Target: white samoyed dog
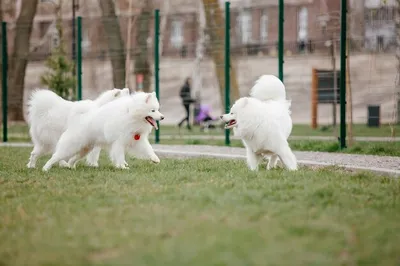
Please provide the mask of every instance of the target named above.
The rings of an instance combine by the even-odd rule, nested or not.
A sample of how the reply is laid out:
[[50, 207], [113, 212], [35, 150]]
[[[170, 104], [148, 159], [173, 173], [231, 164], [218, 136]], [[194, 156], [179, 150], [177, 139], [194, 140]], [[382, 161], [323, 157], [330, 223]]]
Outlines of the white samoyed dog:
[[[129, 169], [125, 160], [125, 152], [128, 146], [132, 146], [136, 149], [140, 150], [142, 154], [142, 158], [147, 158], [155, 163], [159, 163], [160, 161], [149, 142], [148, 136], [151, 132], [153, 127], [157, 129], [157, 121], [165, 119], [163, 115], [159, 110], [159, 103], [154, 92], [152, 93], [137, 92], [135, 94], [117, 99], [87, 113], [81, 115], [77, 123], [70, 124], [67, 129], [61, 136], [58, 142], [54, 153], [50, 159], [43, 167], [43, 171], [47, 171], [57, 162], [71, 158], [68, 162], [69, 167], [75, 168], [77, 162], [89, 153], [96, 145], [108, 149], [110, 160], [116, 168]], [[133, 145], [130, 142], [135, 141]]]
[[[28, 168], [35, 168], [38, 158], [43, 155], [52, 154], [55, 150], [56, 145], [62, 133], [66, 130], [69, 123], [76, 123], [75, 119], [80, 115], [92, 109], [97, 108], [120, 97], [129, 95], [129, 88], [121, 89], [113, 89], [103, 92], [97, 99], [93, 100], [71, 101], [65, 100], [52, 91], [43, 89], [34, 91], [31, 95], [28, 104], [28, 117], [29, 131], [34, 147], [31, 153], [29, 161], [27, 165]], [[67, 166], [66, 161], [60, 161], [60, 166]], [[99, 154], [92, 154], [93, 162]], [[100, 150], [97, 150], [96, 152], [100, 153]]]
[[250, 97], [244, 97], [237, 100], [231, 108], [229, 114], [221, 115], [221, 118], [226, 124], [225, 128], [233, 128], [235, 136], [240, 137], [246, 149], [247, 159], [247, 164], [251, 170], [257, 170], [260, 162], [265, 156], [271, 156], [266, 169], [271, 169], [276, 167], [279, 157], [288, 170], [297, 170], [297, 161], [287, 141], [292, 129], [292, 121], [290, 115], [290, 110], [291, 102], [286, 99], [285, 86], [278, 78], [272, 75], [262, 75], [256, 82], [250, 92]]

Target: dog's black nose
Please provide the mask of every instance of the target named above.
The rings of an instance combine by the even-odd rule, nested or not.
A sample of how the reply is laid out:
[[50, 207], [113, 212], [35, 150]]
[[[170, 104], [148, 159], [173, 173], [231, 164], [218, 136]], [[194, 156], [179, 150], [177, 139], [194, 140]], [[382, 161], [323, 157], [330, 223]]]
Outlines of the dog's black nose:
[[222, 120], [223, 116], [223, 115], [221, 115], [220, 117]]
[[164, 116], [161, 116], [160, 120], [163, 120], [164, 118]]

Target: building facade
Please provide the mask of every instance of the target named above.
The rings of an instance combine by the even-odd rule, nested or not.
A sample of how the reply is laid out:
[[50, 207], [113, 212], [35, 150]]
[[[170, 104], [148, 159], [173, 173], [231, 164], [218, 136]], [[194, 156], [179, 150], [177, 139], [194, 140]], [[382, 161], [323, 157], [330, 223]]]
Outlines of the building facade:
[[[337, 17], [332, 16], [340, 11], [340, 0], [285, 0], [284, 18], [285, 18], [284, 34], [285, 50], [290, 53], [309, 52], [325, 49], [325, 41], [341, 31], [337, 24]], [[232, 53], [240, 55], [272, 54], [276, 53], [278, 34], [278, 8], [276, 0], [231, 0], [231, 35]], [[163, 56], [176, 57], [193, 57], [196, 53], [196, 44], [201, 35], [200, 30], [200, 0], [170, 0], [167, 8], [164, 0], [153, 0], [154, 8], [159, 8], [162, 16], [167, 15], [162, 35]], [[102, 16], [97, 0], [76, 0], [79, 4], [77, 15], [83, 16], [83, 47], [85, 57], [103, 58], [107, 53], [107, 44], [102, 24]], [[54, 4], [49, 0], [40, 0], [37, 14], [35, 18], [32, 37], [33, 49], [32, 57], [38, 60], [46, 57], [57, 42], [54, 29]], [[129, 0], [116, 0], [117, 7], [123, 39], [127, 40], [128, 19], [137, 17], [141, 8], [139, 4], [141, 1], [134, 0], [135, 9], [129, 12]], [[72, 43], [72, 9], [70, 1], [64, 1], [63, 11], [64, 29], [64, 37], [66, 45]], [[133, 25], [131, 34], [132, 53], [137, 52], [136, 41], [136, 27]], [[148, 44], [152, 45], [153, 35], [153, 21], [149, 21], [150, 33]], [[223, 2], [219, 5], [224, 8]], [[320, 18], [329, 18], [326, 21]], [[71, 45], [67, 45], [70, 51]]]

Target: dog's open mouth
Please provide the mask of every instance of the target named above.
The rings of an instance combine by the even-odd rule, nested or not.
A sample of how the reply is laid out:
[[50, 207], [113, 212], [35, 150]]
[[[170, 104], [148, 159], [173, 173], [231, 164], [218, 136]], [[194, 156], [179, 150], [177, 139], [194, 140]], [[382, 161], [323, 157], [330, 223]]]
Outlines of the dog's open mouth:
[[156, 121], [151, 117], [150, 116], [146, 116], [145, 119], [147, 122], [157, 130], [158, 129]]
[[225, 128], [228, 129], [233, 127], [236, 126], [237, 122], [235, 119], [233, 119], [229, 121], [225, 124]]

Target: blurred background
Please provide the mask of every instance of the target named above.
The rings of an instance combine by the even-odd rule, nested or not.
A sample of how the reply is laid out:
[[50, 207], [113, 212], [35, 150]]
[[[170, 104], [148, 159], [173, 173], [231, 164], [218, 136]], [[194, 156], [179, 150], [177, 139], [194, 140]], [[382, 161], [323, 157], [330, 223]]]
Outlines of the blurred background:
[[[173, 129], [185, 116], [185, 110], [180, 97], [180, 91], [187, 78], [191, 77], [191, 96], [197, 103], [191, 105], [191, 124], [201, 123], [195, 120], [202, 106], [215, 121], [216, 135], [223, 133], [216, 119], [224, 110], [224, 31], [227, 24], [224, 17], [225, 1], [211, 0], [13, 0], [0, 0], [2, 21], [6, 22], [7, 39], [2, 32], [2, 41], [7, 43], [8, 93], [8, 125], [24, 125], [26, 100], [33, 89], [40, 88], [55, 89], [61, 82], [67, 98], [76, 99], [76, 87], [69, 85], [79, 82], [76, 68], [82, 68], [81, 80], [82, 98], [92, 99], [105, 89], [129, 87], [132, 91], [139, 90], [150, 91], [154, 90], [154, 18], [154, 9], [160, 9], [159, 31], [160, 87], [160, 101], [166, 118], [162, 125], [170, 125]], [[339, 95], [340, 75], [340, 0], [284, 0], [284, 80], [288, 96], [292, 101], [292, 118], [295, 125], [293, 136], [321, 136], [331, 140], [336, 139], [340, 115], [338, 102], [332, 100]], [[400, 47], [396, 40], [400, 35], [399, 0], [348, 0], [347, 35], [347, 121], [354, 137], [385, 137], [379, 141], [395, 140], [399, 114], [399, 59], [395, 52]], [[239, 97], [246, 95], [256, 79], [263, 74], [278, 75], [278, 23], [279, 9], [277, 0], [231, 0], [230, 5], [231, 104]], [[174, 135], [177, 131], [170, 129], [166, 134]], [[28, 139], [27, 131], [21, 130], [21, 134]]]

